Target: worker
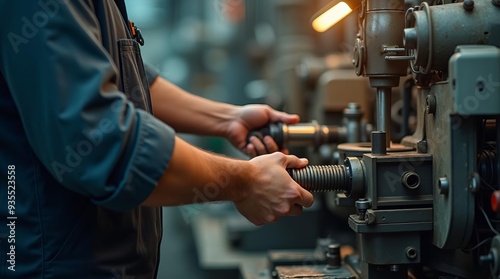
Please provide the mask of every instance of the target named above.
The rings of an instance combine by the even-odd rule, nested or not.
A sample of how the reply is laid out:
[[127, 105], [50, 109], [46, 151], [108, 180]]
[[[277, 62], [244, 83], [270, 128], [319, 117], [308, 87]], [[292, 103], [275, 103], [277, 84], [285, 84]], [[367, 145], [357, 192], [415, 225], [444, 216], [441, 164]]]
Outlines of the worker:
[[[65, 279], [69, 278], [96, 279], [125, 278], [144, 279], [156, 278], [161, 232], [161, 207], [220, 200], [232, 201], [241, 214], [256, 225], [275, 221], [283, 215], [297, 215], [313, 202], [313, 197], [290, 178], [285, 168], [301, 168], [307, 166], [307, 160], [279, 152], [276, 144], [270, 137], [260, 141], [254, 137], [248, 145], [245, 138], [250, 130], [272, 122], [297, 123], [298, 116], [276, 111], [265, 105], [237, 106], [215, 102], [187, 93], [156, 74], [154, 70], [143, 66], [140, 54], [141, 36], [127, 18], [123, 0], [41, 0], [37, 1], [2, 1], [0, 25], [0, 169], [0, 220], [6, 224], [0, 224], [0, 278]], [[174, 131], [224, 137], [241, 150], [252, 157], [259, 154], [272, 153], [247, 160], [234, 159], [206, 152], [187, 143], [178, 137]]]
[[[254, 137], [247, 144], [246, 136], [250, 130], [271, 122], [298, 123], [298, 116], [277, 111], [265, 105], [236, 106], [212, 101], [187, 93], [161, 77], [151, 68], [143, 66], [139, 46], [142, 39], [133, 25], [129, 23], [122, 0], [82, 0], [78, 1], [40, 0], [36, 1], [1, 1], [0, 8], [3, 12], [0, 27], [0, 164], [1, 170], [0, 219], [7, 224], [0, 225], [0, 278], [24, 278], [43, 279], [64, 278], [107, 279], [125, 275], [129, 278], [148, 279], [156, 277], [161, 229], [161, 207], [220, 200], [232, 201], [241, 214], [257, 225], [275, 221], [283, 215], [297, 215], [313, 202], [313, 197], [290, 178], [285, 168], [301, 168], [307, 166], [307, 160], [279, 152], [276, 144], [269, 136], [262, 142]], [[255, 158], [248, 160], [232, 159], [196, 148], [179, 138], [174, 131], [224, 137], [243, 152]]]

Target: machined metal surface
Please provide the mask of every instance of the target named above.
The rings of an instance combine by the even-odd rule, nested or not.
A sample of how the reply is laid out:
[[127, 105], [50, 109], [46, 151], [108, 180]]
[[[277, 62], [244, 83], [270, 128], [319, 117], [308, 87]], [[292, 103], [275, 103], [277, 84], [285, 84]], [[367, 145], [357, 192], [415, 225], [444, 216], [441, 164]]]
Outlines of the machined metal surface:
[[363, 114], [360, 105], [357, 103], [352, 102], [348, 104], [347, 109], [344, 109], [343, 113], [345, 120], [345, 128], [346, 130], [345, 135], [346, 137], [345, 142], [360, 142], [362, 138], [362, 134], [367, 131], [363, 131], [362, 118]]
[[493, 5], [492, 1], [480, 0], [475, 0], [473, 10], [465, 10], [462, 3], [430, 6], [425, 2], [417, 9], [410, 9], [407, 16], [406, 28], [404, 32], [405, 43], [405, 47], [414, 58], [411, 62], [412, 68], [417, 72], [428, 73], [431, 69], [440, 71], [447, 70], [448, 66], [448, 61], [455, 51], [456, 46], [461, 45], [486, 45], [500, 46], [500, 9]]
[[[433, 201], [432, 197], [433, 193], [432, 186], [432, 169], [433, 163], [432, 156], [428, 154], [422, 154], [410, 152], [406, 153], [394, 153], [389, 156], [383, 155], [384, 156], [369, 154], [365, 154], [363, 158], [366, 174], [365, 180], [366, 182], [366, 196], [372, 203], [372, 208], [375, 209], [391, 206], [395, 206], [406, 207], [420, 205], [431, 205]], [[410, 189], [402, 183], [402, 178], [408, 171], [416, 173], [420, 176], [420, 186], [414, 189]]]
[[[453, 94], [453, 112], [462, 115], [496, 115], [500, 114], [500, 66], [498, 62], [500, 59], [500, 49], [493, 46], [476, 46], [460, 46], [456, 48], [456, 52], [451, 58], [449, 64], [450, 81], [449, 85]], [[482, 67], [475, 67], [480, 64]]]
[[350, 177], [345, 166], [341, 165], [328, 165], [320, 166], [314, 165], [299, 169], [290, 169], [289, 172], [292, 178], [305, 189], [311, 192], [335, 191], [344, 192], [349, 191], [350, 185]]
[[424, 231], [432, 231], [433, 225], [432, 208], [411, 208], [409, 209], [402, 209], [392, 210], [394, 209], [378, 210], [368, 209], [366, 213], [366, 218], [362, 219], [357, 215], [351, 215], [349, 218], [349, 226], [357, 233], [388, 233]]
[[273, 138], [280, 149], [297, 146], [306, 147], [312, 146], [315, 150], [326, 144], [336, 144], [346, 142], [358, 142], [363, 139], [369, 138], [370, 129], [368, 124], [362, 121], [363, 114], [358, 103], [350, 102], [343, 112], [343, 125], [320, 125], [315, 119], [309, 123], [286, 124], [281, 122], [273, 123], [259, 129], [252, 130], [247, 137], [248, 142], [251, 136], [255, 136], [262, 140], [265, 136], [269, 135]]
[[[420, 259], [417, 252], [417, 257], [407, 257], [407, 252], [408, 248], [413, 248], [418, 251], [420, 248], [420, 232], [391, 232], [393, 233], [373, 234], [360, 234], [360, 241], [363, 249], [360, 256], [362, 261], [374, 265], [385, 265], [418, 263]], [[388, 278], [402, 278], [400, 277], [385, 277]]]
[[[361, 5], [359, 19], [360, 30], [354, 48], [355, 73], [369, 78], [370, 86], [376, 90], [376, 131], [372, 133], [372, 142], [338, 144], [339, 161], [345, 160], [344, 165], [310, 166], [302, 170], [293, 170], [292, 177], [308, 190], [331, 190], [344, 193], [338, 200], [344, 205], [357, 210], [348, 217], [348, 224], [358, 237], [359, 274], [362, 279], [408, 278], [408, 266], [431, 268], [439, 275], [463, 278], [487, 278], [500, 275], [500, 249], [498, 203], [498, 194], [494, 198], [495, 206], [487, 206], [491, 193], [498, 191], [500, 160], [497, 149], [500, 138], [500, 8], [497, 1], [483, 0], [457, 2], [453, 1], [420, 1], [405, 13], [403, 0], [364, 0]], [[411, 69], [413, 88], [410, 94], [416, 102], [410, 106], [416, 110], [416, 129], [413, 135], [405, 137], [400, 144], [391, 142], [391, 91]], [[294, 269], [295, 274], [276, 278], [330, 278], [316, 270], [302, 274], [303, 269]], [[357, 122], [351, 122], [346, 131], [358, 130]], [[357, 119], [357, 114], [351, 113], [351, 120]], [[357, 134], [351, 133], [353, 139], [360, 138]], [[340, 266], [336, 260], [331, 266]], [[480, 259], [483, 265], [477, 264]]]
[[[474, 218], [474, 195], [469, 188], [470, 175], [476, 168], [476, 125], [474, 119], [457, 116], [452, 114], [453, 94], [449, 91], [450, 86], [446, 83], [442, 83], [431, 88], [430, 94], [434, 95], [439, 105], [435, 114], [427, 115], [425, 123], [429, 153], [433, 155], [433, 171], [434, 221], [433, 243], [440, 248], [453, 249], [465, 247], [469, 241], [472, 233]], [[446, 191], [439, 184], [445, 176], [447, 183]]]
[[373, 154], [382, 155], [386, 155], [387, 153], [387, 135], [385, 131], [374, 131], [373, 133], [372, 131], [372, 136], [371, 153]]
[[[368, 142], [361, 142], [359, 143], [349, 143], [339, 144], [338, 147], [339, 152], [346, 155], [347, 157], [350, 156], [362, 157], [366, 153], [372, 153], [372, 143]], [[411, 151], [415, 148], [404, 145], [392, 143], [390, 147], [385, 150], [390, 153]]]
[[344, 142], [346, 137], [346, 131], [344, 127], [334, 126], [320, 125], [315, 121], [308, 123], [301, 123], [293, 125], [288, 125], [284, 124], [282, 129], [284, 146], [313, 146], [316, 148], [324, 144], [331, 143]]
[[[396, 0], [382, 1], [370, 0], [365, 2], [366, 6], [361, 12], [364, 17], [363, 24], [362, 33], [355, 48], [355, 55], [354, 60], [357, 61], [357, 73], [365, 76], [370, 77], [370, 83], [372, 87], [393, 87], [399, 85], [399, 77], [406, 75], [406, 61], [387, 60], [386, 56], [395, 54], [390, 52], [384, 52], [383, 49], [389, 47], [403, 47], [403, 32], [405, 11], [404, 10], [404, 1]], [[386, 31], [391, 29], [391, 33]]]
[[391, 136], [391, 87], [378, 87], [377, 90], [377, 130], [386, 132], [386, 146], [390, 148]]
[[350, 157], [352, 158], [347, 158], [344, 165], [313, 165], [298, 169], [287, 169], [291, 177], [303, 188], [311, 192], [320, 192], [331, 191], [344, 192], [349, 197], [358, 197], [363, 195], [365, 190], [365, 176], [363, 163], [357, 157]]

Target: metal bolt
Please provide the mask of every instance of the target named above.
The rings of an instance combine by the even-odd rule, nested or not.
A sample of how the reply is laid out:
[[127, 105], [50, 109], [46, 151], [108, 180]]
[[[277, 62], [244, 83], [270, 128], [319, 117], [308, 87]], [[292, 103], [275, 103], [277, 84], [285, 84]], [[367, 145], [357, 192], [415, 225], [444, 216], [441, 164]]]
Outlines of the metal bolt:
[[476, 82], [476, 86], [479, 92], [481, 92], [485, 89], [485, 85], [484, 80], [479, 80]]
[[428, 95], [426, 98], [426, 113], [429, 114], [434, 114], [436, 111], [436, 97], [433, 95]]
[[417, 152], [420, 153], [427, 153], [428, 151], [428, 145], [426, 140], [422, 140], [417, 143]]
[[410, 259], [415, 259], [417, 257], [418, 253], [417, 254], [417, 249], [413, 247], [408, 247], [406, 250], [406, 256]]
[[365, 198], [361, 198], [355, 202], [355, 205], [357, 209], [358, 215], [359, 220], [364, 221], [366, 218], [366, 212], [370, 207], [371, 209], [371, 203]]
[[390, 265], [390, 271], [393, 272], [398, 272], [400, 269], [398, 265]]
[[347, 106], [343, 111], [343, 114], [348, 117], [353, 117], [355, 118], [360, 117], [362, 116], [360, 108], [361, 108], [359, 104], [355, 102], [349, 102]]
[[349, 104], [348, 102], [347, 108], [358, 111], [360, 109], [360, 105], [358, 103], [354, 102], [350, 102]]
[[340, 268], [341, 266], [340, 247], [340, 245], [338, 244], [329, 244], [328, 247], [328, 251], [326, 255], [327, 263], [327, 267], [330, 268]]
[[474, 1], [472, 0], [464, 0], [463, 4], [463, 8], [468, 11], [472, 11], [474, 7]]
[[449, 191], [449, 182], [447, 178], [445, 177], [441, 177], [440, 179], [439, 177], [438, 183], [439, 193], [443, 195], [447, 195]]
[[479, 189], [480, 185], [480, 177], [478, 173], [476, 172], [474, 172], [471, 177], [469, 185], [469, 187], [472, 193], [476, 193]]
[[374, 224], [376, 221], [376, 215], [372, 212], [367, 212], [365, 215], [365, 217], [368, 225], [369, 224]]

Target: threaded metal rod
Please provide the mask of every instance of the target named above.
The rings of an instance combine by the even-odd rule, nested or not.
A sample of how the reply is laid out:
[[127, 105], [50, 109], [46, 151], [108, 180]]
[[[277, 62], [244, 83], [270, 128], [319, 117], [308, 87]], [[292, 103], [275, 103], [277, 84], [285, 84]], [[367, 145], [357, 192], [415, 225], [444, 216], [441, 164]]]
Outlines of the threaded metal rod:
[[343, 165], [313, 165], [298, 169], [287, 169], [293, 179], [302, 187], [311, 192], [339, 191], [344, 192], [348, 190], [350, 186], [350, 177], [347, 168]]

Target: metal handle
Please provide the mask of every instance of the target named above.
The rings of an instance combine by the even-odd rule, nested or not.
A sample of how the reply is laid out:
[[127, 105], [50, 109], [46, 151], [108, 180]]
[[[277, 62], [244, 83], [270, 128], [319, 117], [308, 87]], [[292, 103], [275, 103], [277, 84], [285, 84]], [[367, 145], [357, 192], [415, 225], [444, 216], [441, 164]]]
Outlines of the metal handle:
[[247, 143], [249, 143], [252, 136], [255, 136], [262, 141], [263, 141], [264, 137], [268, 135], [272, 137], [280, 149], [284, 149], [284, 138], [283, 127], [285, 124], [284, 124], [280, 122], [276, 123], [271, 123], [263, 127], [253, 130], [251, 130], [247, 136]]

